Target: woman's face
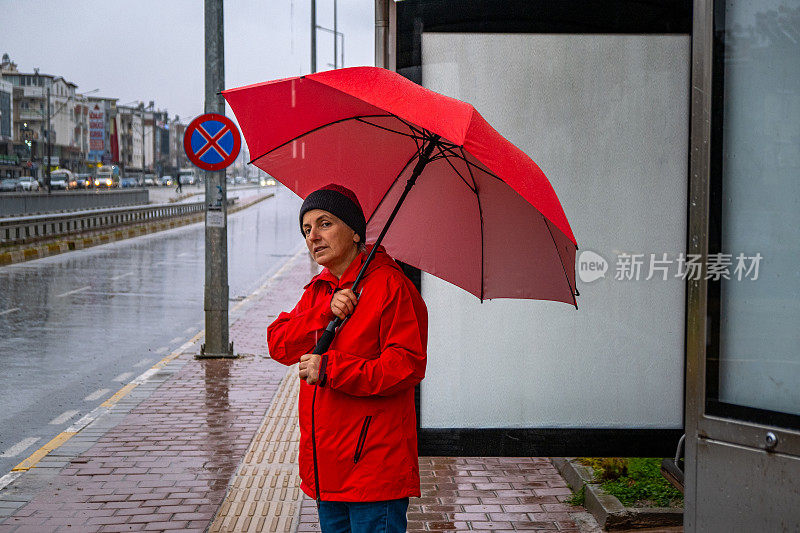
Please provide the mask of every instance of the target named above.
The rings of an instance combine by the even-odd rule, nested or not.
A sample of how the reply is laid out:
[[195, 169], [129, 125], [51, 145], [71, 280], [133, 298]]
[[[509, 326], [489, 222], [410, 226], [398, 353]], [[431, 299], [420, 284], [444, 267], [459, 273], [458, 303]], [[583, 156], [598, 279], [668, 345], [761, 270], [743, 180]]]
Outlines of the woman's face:
[[308, 249], [315, 261], [320, 265], [326, 267], [338, 277], [343, 273], [358, 253], [357, 242], [361, 239], [351, 228], [337, 217], [329, 212], [319, 209], [314, 209], [304, 213], [302, 227]]

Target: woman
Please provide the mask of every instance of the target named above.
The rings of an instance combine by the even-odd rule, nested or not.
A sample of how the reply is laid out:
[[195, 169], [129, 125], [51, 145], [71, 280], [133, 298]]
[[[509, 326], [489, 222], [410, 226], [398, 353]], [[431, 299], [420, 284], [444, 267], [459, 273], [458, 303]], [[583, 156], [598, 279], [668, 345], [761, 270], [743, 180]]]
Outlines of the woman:
[[[371, 247], [365, 247], [366, 221], [358, 199], [351, 190], [331, 184], [308, 195], [300, 210], [300, 228], [313, 259], [324, 268], [307, 286], [294, 310], [282, 313], [268, 328], [267, 337], [271, 358], [289, 366], [299, 362], [300, 392], [299, 396], [301, 489], [312, 498], [317, 496], [312, 455], [311, 426], [312, 395], [316, 386], [315, 427], [320, 502], [319, 513], [322, 532], [405, 532], [408, 498], [420, 495], [414, 388], [423, 378], [426, 364], [427, 310], [418, 292], [396, 263], [379, 247], [355, 293], [350, 289]], [[322, 331], [334, 316], [345, 319], [330, 347], [324, 382], [318, 384], [321, 356], [310, 353]]]

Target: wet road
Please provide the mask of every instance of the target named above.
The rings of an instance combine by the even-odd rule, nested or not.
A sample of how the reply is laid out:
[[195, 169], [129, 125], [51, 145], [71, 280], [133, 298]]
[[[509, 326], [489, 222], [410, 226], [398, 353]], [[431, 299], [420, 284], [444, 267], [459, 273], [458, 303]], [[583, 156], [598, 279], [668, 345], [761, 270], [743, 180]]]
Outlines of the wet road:
[[[0, 476], [115, 393], [123, 386], [203, 329], [204, 238], [203, 223], [29, 262], [0, 268]], [[301, 201], [284, 187], [276, 187], [276, 196], [228, 217], [229, 280], [231, 305], [261, 285], [290, 257], [304, 246], [296, 221]]]

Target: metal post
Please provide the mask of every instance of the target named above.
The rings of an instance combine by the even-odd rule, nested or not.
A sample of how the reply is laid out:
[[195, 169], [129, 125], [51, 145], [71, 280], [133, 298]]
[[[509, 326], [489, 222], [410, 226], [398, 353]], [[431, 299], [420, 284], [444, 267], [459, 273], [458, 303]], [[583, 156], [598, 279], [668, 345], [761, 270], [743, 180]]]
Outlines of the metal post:
[[[233, 347], [229, 340], [228, 304], [229, 294], [227, 263], [227, 212], [225, 171], [207, 172], [205, 181], [206, 215], [205, 235], [206, 239], [205, 256], [206, 269], [204, 302], [205, 318], [205, 342], [198, 357], [233, 357]], [[224, 47], [223, 0], [205, 0], [205, 112], [224, 114], [225, 108], [223, 97], [219, 93], [224, 89]]]
[[144, 105], [143, 101], [140, 105], [141, 121], [141, 126], [142, 140], [141, 144], [142, 150], [142, 158], [141, 175], [141, 179], [144, 180], [145, 168], [145, 122]]
[[311, 0], [311, 67], [311, 73], [315, 73], [317, 71], [316, 58], [316, 4], [315, 0]]
[[334, 0], [334, 60], [334, 69], [338, 68], [338, 43], [337, 20], [337, 0]]
[[51, 193], [51, 124], [50, 103], [51, 91], [49, 83], [46, 92], [46, 120], [47, 124], [46, 139], [47, 158], [46, 173], [46, 182], [47, 192]]

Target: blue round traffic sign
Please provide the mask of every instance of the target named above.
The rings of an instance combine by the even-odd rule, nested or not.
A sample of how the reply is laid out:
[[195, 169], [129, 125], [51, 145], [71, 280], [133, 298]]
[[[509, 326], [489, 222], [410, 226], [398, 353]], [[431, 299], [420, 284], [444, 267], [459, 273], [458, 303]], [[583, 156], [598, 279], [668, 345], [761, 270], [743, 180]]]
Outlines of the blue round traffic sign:
[[225, 168], [234, 162], [239, 153], [241, 146], [241, 138], [238, 129], [232, 120], [220, 114], [208, 113], [197, 117], [188, 125], [184, 135], [184, 147], [186, 155], [193, 164], [206, 171], [217, 171]]

